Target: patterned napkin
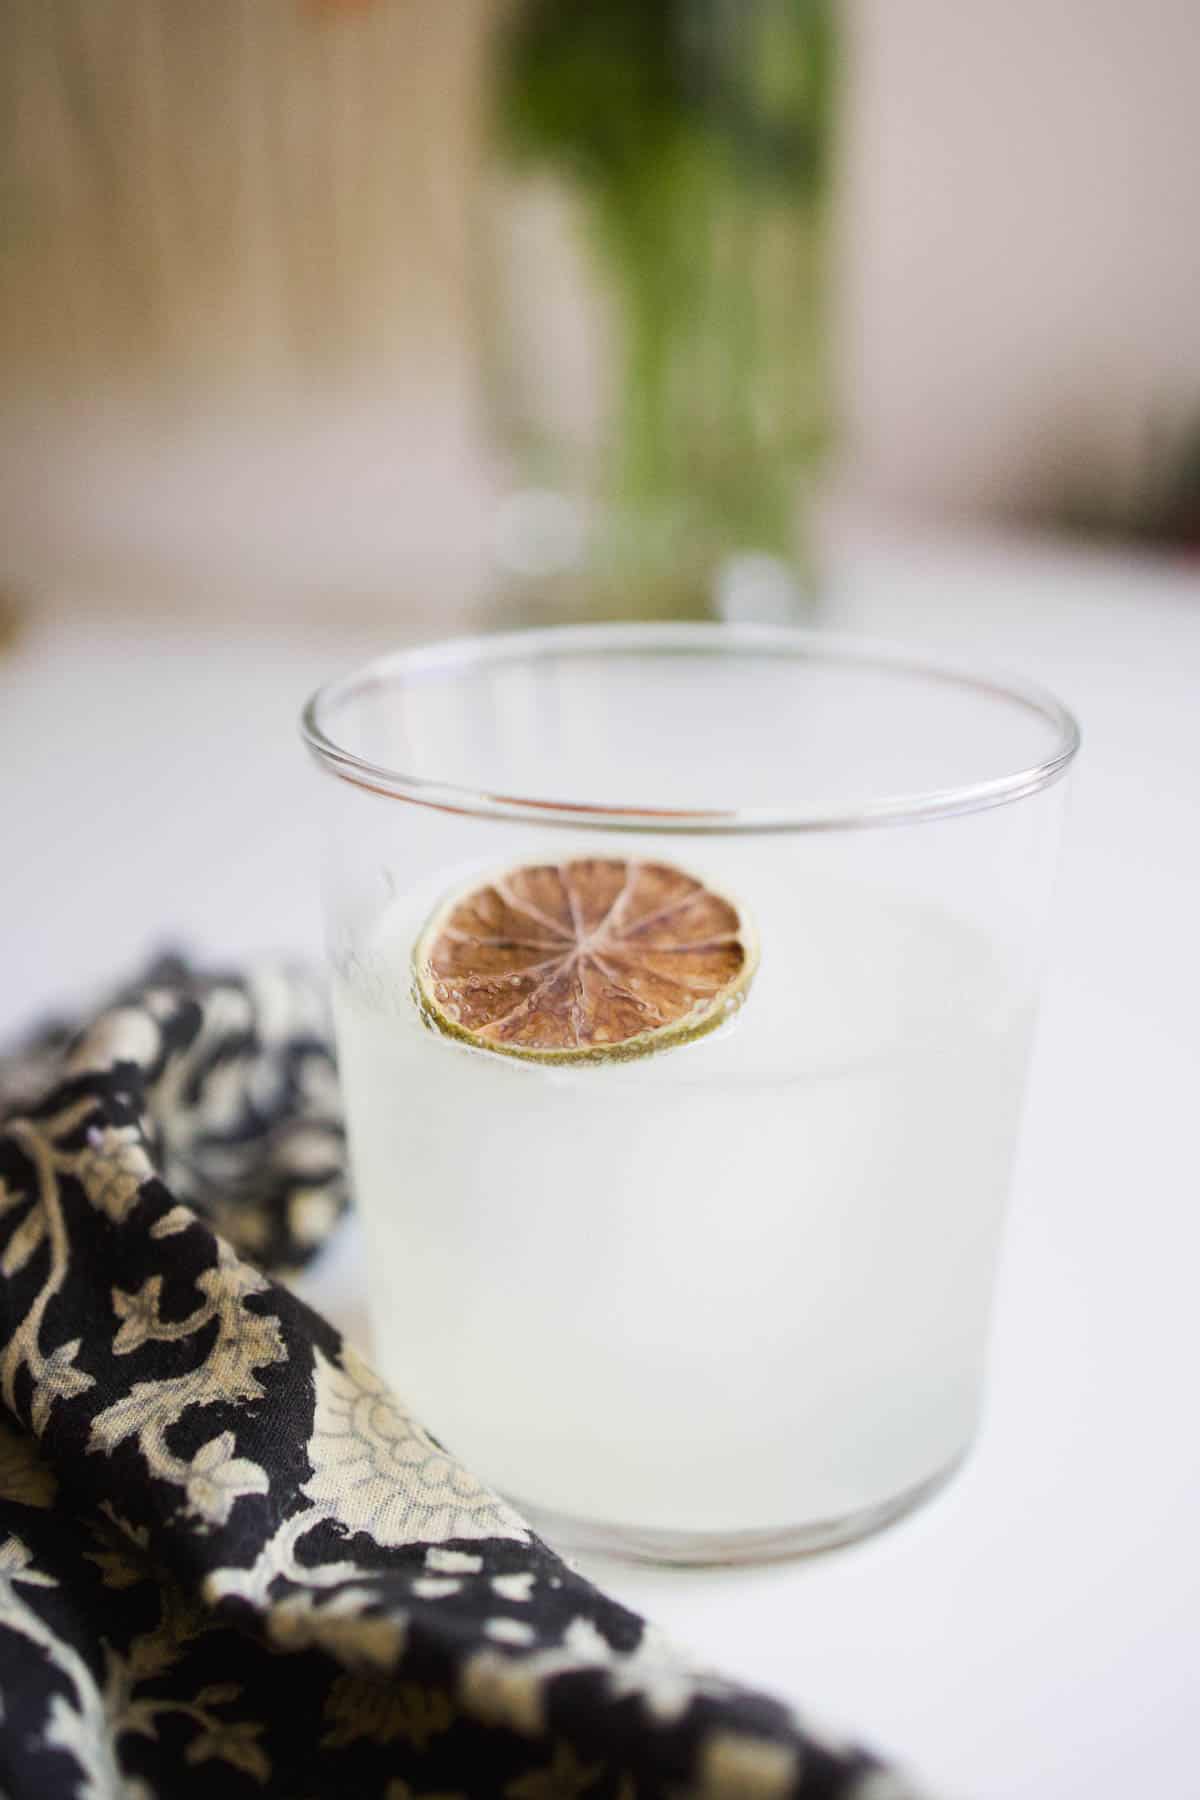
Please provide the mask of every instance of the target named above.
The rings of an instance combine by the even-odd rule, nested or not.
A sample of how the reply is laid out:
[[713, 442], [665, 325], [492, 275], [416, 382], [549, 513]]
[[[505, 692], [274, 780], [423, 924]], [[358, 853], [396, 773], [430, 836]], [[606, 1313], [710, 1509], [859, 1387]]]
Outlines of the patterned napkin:
[[295, 1269], [316, 1251], [348, 1204], [338, 1094], [320, 994], [304, 975], [272, 968], [241, 977], [203, 977], [172, 959], [106, 1008], [79, 1036], [56, 1028], [0, 1068], [0, 1574], [0, 1791], [11, 1800], [183, 1800], [206, 1794], [321, 1800], [573, 1799], [904, 1800], [913, 1791], [859, 1750], [819, 1738], [786, 1707], [694, 1665], [642, 1621], [579, 1577], [425, 1431], [336, 1331], [265, 1271]]

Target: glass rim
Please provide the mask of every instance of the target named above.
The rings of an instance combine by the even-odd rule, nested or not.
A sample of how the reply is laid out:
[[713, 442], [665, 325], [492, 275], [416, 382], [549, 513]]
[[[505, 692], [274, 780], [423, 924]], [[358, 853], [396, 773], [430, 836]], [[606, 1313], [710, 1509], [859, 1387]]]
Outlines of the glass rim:
[[[1022, 678], [972, 669], [951, 658], [917, 651], [893, 642], [803, 627], [710, 623], [615, 623], [567, 625], [453, 637], [384, 654], [316, 688], [301, 711], [300, 732], [307, 747], [323, 770], [370, 793], [449, 813], [517, 823], [570, 827], [578, 831], [727, 834], [845, 831], [965, 815], [1014, 802], [1043, 790], [1065, 774], [1082, 740], [1076, 717], [1051, 692]], [[533, 661], [559, 652], [596, 656], [616, 650], [718, 654], [772, 651], [812, 661], [855, 666], [949, 683], [984, 698], [999, 700], [1034, 714], [1053, 729], [1056, 738], [1050, 755], [997, 776], [934, 789], [886, 794], [857, 806], [816, 809], [765, 808], [657, 809], [613, 803], [593, 804], [506, 794], [410, 774], [372, 762], [338, 743], [325, 724], [329, 713], [364, 691], [390, 682], [508, 662]]]

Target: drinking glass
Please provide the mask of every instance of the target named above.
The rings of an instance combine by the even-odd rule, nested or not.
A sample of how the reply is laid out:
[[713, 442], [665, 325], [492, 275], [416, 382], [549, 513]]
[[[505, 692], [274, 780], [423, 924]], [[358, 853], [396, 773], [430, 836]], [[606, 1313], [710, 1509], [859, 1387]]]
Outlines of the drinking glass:
[[375, 1356], [403, 1399], [443, 1443], [561, 1540], [670, 1560], [734, 1560], [824, 1547], [862, 1534], [910, 1508], [956, 1468], [977, 1429], [996, 1257], [1021, 1107], [1064, 785], [1079, 739], [1073, 718], [1048, 694], [857, 640], [777, 628], [655, 624], [577, 627], [464, 640], [398, 653], [319, 690], [304, 712], [304, 735], [325, 777], [325, 913], [355, 1189], [365, 1224]]

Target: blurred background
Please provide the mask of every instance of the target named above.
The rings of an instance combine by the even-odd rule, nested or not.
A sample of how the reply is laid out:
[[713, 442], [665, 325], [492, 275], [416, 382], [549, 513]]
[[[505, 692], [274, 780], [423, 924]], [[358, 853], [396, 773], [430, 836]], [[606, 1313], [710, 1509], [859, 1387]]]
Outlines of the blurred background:
[[0, 16], [0, 573], [11, 598], [286, 618], [358, 617], [438, 629], [474, 619], [640, 614], [798, 616], [821, 599], [825, 540], [848, 517], [990, 520], [1187, 552], [1200, 538], [1200, 234], [1191, 228], [1200, 145], [1200, 37], [1193, 0], [1044, 0], [1035, 8], [983, 0], [551, 0], [218, 0], [184, 11], [167, 0], [9, 0]]
[[[799, 620], [928, 646], [1045, 681], [1082, 719], [1052, 952], [1008, 1240], [987, 1429], [963, 1477], [913, 1523], [835, 1558], [724, 1577], [602, 1571], [602, 1578], [721, 1668], [759, 1682], [913, 1763], [935, 1791], [996, 1800], [1106, 1800], [1181, 1792], [1194, 1759], [1194, 1668], [1200, 1648], [1200, 1451], [1192, 1424], [1200, 1221], [1194, 1194], [1200, 856], [1200, 15], [1195, 0], [114, 0], [3, 0], [0, 28], [0, 926], [4, 1034], [51, 1007], [73, 1010], [172, 944], [218, 964], [265, 950], [318, 954], [316, 783], [297, 742], [296, 712], [315, 683], [393, 644], [479, 626], [634, 615]], [[359, 1331], [360, 1255], [351, 1229], [322, 1265], [316, 1301]]]

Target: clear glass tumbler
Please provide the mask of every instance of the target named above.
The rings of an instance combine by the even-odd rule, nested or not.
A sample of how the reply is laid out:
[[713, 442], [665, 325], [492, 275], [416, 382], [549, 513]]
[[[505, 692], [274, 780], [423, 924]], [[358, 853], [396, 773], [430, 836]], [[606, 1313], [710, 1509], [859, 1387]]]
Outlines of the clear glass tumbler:
[[798, 631], [711, 625], [620, 625], [502, 635], [399, 653], [324, 688], [307, 705], [304, 734], [327, 779], [326, 918], [353, 1169], [367, 1236], [375, 1356], [405, 1401], [447, 1446], [561, 1540], [673, 1560], [739, 1559], [822, 1547], [863, 1533], [910, 1507], [954, 1470], [976, 1431], [998, 1242], [1019, 1119], [1063, 791], [1079, 733], [1051, 696], [860, 642]]

